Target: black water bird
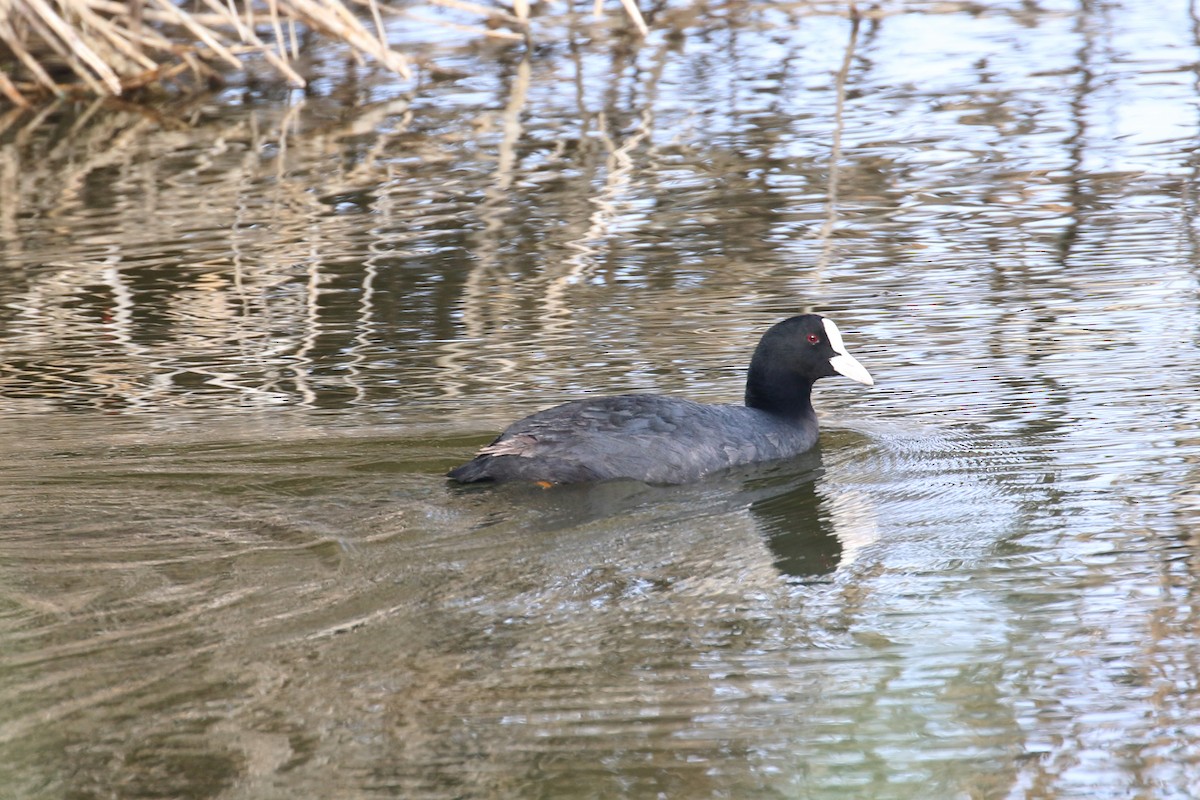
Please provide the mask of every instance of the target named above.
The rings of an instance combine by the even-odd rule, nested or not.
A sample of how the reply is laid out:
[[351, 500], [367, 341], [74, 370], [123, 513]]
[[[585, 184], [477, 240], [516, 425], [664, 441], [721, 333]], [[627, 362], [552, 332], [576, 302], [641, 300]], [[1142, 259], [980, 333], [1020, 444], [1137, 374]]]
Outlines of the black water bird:
[[578, 400], [544, 410], [513, 423], [470, 461], [450, 471], [447, 476], [462, 483], [524, 481], [546, 484], [589, 482], [625, 478], [656, 484], [683, 484], [728, 467], [788, 458], [810, 449], [818, 439], [818, 421], [810, 399], [814, 381], [838, 374], [870, 386], [874, 383], [869, 373], [846, 349], [834, 322], [817, 314], [803, 314], [776, 323], [763, 336], [753, 354], [747, 376], [744, 405], [702, 403], [656, 395], [624, 395]]

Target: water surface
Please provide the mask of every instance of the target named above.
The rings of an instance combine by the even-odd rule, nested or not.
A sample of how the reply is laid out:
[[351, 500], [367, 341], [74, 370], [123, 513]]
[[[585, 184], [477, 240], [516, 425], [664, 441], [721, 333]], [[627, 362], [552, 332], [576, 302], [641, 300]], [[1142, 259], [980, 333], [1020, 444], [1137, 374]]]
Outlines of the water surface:
[[[723, 9], [694, 20], [672, 9], [644, 45], [618, 47], [588, 19], [549, 21], [538, 54], [464, 44], [438, 53], [445, 74], [415, 86], [381, 76], [317, 83], [308, 98], [232, 95], [144, 114], [122, 109], [57, 107], [42, 125], [11, 117], [0, 137], [0, 777], [12, 797], [443, 797], [1190, 798], [1200, 786], [1196, 529], [1200, 522], [1200, 312], [1197, 259], [1197, 20], [1187, 3], [907, 5], [865, 19], [853, 43], [847, 19], [795, 9]], [[878, 386], [824, 380], [815, 394], [824, 429], [820, 449], [789, 463], [717, 476], [696, 486], [453, 487], [440, 476], [518, 415], [586, 394], [651, 391], [735, 402], [756, 336], [779, 317], [810, 309], [831, 315]]]

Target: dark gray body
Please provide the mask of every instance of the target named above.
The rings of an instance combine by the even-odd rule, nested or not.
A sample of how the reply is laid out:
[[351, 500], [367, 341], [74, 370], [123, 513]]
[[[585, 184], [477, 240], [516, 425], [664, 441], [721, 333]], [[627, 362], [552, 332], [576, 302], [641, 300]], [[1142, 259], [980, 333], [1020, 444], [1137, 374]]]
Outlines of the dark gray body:
[[447, 476], [461, 482], [530, 481], [544, 483], [575, 483], [625, 478], [664, 484], [686, 483], [729, 467], [793, 457], [811, 448], [818, 439], [817, 418], [810, 399], [814, 381], [839, 374], [872, 386], [871, 374], [846, 351], [839, 331], [832, 321], [817, 314], [803, 314], [778, 322], [763, 334], [750, 360], [743, 405], [713, 405], [655, 395], [624, 395], [574, 401], [531, 415], [511, 425], [471, 461], [450, 471]]
[[662, 484], [686, 483], [727, 467], [792, 457], [811, 448], [818, 439], [818, 423], [810, 405], [787, 417], [747, 406], [706, 404], [655, 395], [621, 395], [570, 402], [539, 412], [514, 423], [471, 461], [450, 472], [449, 477], [462, 482], [491, 481], [545, 481], [568, 483], [627, 478]]

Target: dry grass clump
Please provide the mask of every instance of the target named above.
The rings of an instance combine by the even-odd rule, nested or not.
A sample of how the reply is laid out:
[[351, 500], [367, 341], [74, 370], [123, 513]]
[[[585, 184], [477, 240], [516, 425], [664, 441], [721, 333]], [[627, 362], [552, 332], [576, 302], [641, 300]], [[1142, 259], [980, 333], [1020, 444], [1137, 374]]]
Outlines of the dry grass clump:
[[[493, 0], [496, 6], [470, 0], [418, 0], [383, 6], [380, 0], [0, 0], [0, 96], [23, 108], [38, 96], [91, 95], [99, 97], [125, 95], [145, 88], [203, 86], [223, 83], [219, 67], [246, 70], [252, 62], [263, 62], [294, 86], [305, 86], [297, 62], [305, 46], [322, 37], [344, 43], [359, 60], [370, 59], [408, 79], [414, 61], [389, 44], [384, 17], [403, 16], [424, 25], [437, 24], [470, 35], [529, 41], [532, 5], [537, 4], [538, 14], [575, 16], [574, 0]], [[650, 9], [663, 17], [656, 22], [672, 28], [686, 25], [708, 12], [742, 6], [742, 0], [693, 0], [692, 6], [656, 2]], [[763, 5], [790, 13], [828, 13], [857, 16], [854, 0], [774, 0]], [[634, 36], [647, 36], [648, 27], [636, 0], [617, 0]], [[604, 0], [592, 0], [593, 16], [600, 17]], [[916, 0], [927, 6], [947, 5], [933, 0]]]
[[[247, 58], [261, 58], [292, 85], [303, 86], [305, 82], [295, 66], [307, 34], [313, 33], [344, 42], [359, 59], [368, 58], [407, 78], [411, 72], [411, 60], [388, 44], [383, 17], [408, 13], [406, 9], [382, 5], [373, 0], [107, 0], [0, 0], [0, 95], [22, 107], [38, 95], [90, 94], [101, 96], [122, 95], [144, 87], [174, 84], [220, 82], [219, 65], [245, 70]], [[481, 20], [478, 26], [427, 20], [484, 36], [519, 40], [528, 36], [531, 0], [514, 0], [510, 9], [484, 5], [470, 0], [425, 0], [426, 4]], [[634, 0], [619, 0], [634, 27], [643, 35], [648, 31]]]
[[311, 32], [338, 39], [348, 45], [357, 56], [370, 58], [407, 78], [410, 73], [410, 60], [389, 46], [384, 31], [383, 14], [390, 11], [371, 0], [195, 0], [185, 5], [172, 0], [0, 0], [0, 94], [22, 107], [33, 97], [47, 93], [58, 95], [83, 92], [98, 95], [121, 95], [142, 87], [172, 83], [219, 81], [218, 64], [244, 70], [246, 57], [261, 57], [291, 84], [303, 87], [304, 80], [293, 65], [301, 50], [301, 36]]

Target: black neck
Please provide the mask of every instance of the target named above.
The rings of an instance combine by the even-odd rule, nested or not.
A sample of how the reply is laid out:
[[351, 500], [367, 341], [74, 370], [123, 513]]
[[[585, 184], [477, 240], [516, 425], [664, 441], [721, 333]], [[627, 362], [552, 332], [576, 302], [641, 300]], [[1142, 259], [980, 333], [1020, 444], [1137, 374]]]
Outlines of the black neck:
[[745, 394], [745, 406], [789, 418], [814, 417], [815, 413], [811, 401], [812, 382], [787, 371], [752, 362], [747, 378]]

